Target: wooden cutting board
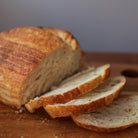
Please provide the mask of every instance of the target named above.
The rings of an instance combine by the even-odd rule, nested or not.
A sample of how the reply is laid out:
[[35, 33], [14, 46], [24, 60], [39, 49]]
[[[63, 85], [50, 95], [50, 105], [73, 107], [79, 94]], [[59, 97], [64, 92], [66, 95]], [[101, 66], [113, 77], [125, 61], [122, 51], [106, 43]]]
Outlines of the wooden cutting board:
[[[129, 128], [122, 131], [111, 133], [98, 133], [91, 131], [89, 131], [79, 127], [69, 118], [51, 119], [48, 115], [42, 108], [37, 110], [34, 114], [32, 114], [24, 110], [22, 114], [16, 110], [12, 109], [9, 107], [0, 103], [0, 138], [10, 137], [14, 138], [18, 137], [19, 138], [29, 138], [27, 137], [34, 138], [38, 137], [41, 138], [78, 138], [76, 137], [83, 138], [104, 138], [102, 137], [109, 138], [134, 138], [138, 137], [138, 126], [134, 126]], [[128, 76], [127, 79], [127, 83], [123, 92], [122, 95], [131, 95], [138, 94], [138, 54], [123, 54], [103, 53], [87, 53], [86, 57], [86, 61], [87, 59], [89, 65], [102, 65], [107, 63], [111, 64], [111, 76], [119, 75], [124, 74]]]

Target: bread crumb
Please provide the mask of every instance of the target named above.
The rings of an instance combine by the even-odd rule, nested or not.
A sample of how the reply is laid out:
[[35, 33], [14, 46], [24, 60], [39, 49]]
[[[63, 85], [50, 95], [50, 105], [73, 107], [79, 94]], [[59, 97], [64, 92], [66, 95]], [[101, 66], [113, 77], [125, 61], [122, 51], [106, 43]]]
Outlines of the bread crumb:
[[49, 120], [47, 118], [43, 118], [45, 119], [42, 119], [41, 123], [47, 125], [49, 124]]
[[15, 111], [16, 114], [20, 114], [24, 112], [25, 110], [24, 106], [23, 108], [22, 106], [20, 109]]
[[45, 120], [40, 121], [43, 123], [45, 123]]
[[23, 113], [23, 110], [21, 109], [19, 109], [19, 113]]
[[14, 112], [17, 114], [23, 113], [23, 110], [21, 109], [17, 110]]

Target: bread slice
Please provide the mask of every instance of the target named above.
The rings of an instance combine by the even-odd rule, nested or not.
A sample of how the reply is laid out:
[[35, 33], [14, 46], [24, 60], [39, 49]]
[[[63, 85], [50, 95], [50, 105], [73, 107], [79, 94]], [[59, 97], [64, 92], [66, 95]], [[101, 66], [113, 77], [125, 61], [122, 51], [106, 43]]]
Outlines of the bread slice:
[[59, 117], [63, 117], [75, 115], [78, 115], [85, 112], [88, 112], [97, 110], [97, 109], [109, 104], [113, 101], [113, 99], [117, 97], [124, 86], [125, 82], [126, 82], [125, 78], [121, 76], [117, 76], [109, 79], [102, 84], [100, 86], [84, 95], [81, 96], [68, 102], [64, 104], [60, 104], [50, 105], [44, 106], [44, 107], [47, 112], [52, 118]]
[[121, 130], [126, 128], [130, 126], [138, 124], [138, 95], [134, 95], [136, 96], [123, 97], [119, 98], [109, 105], [105, 107], [94, 112], [83, 114], [81, 114], [77, 116], [72, 116], [72, 118], [77, 125], [86, 129], [95, 131], [100, 132], [111, 132]]
[[67, 77], [80, 70], [83, 65], [84, 58], [84, 54], [79, 45], [77, 41], [72, 35], [71, 33], [64, 31], [56, 29], [39, 27], [21, 27], [17, 28], [4, 32], [0, 33], [0, 101], [13, 107], [19, 108], [26, 103], [31, 99], [49, 90], [51, 86], [59, 84], [63, 79]]
[[39, 106], [44, 106], [49, 104], [64, 103], [79, 96], [80, 95], [86, 93], [91, 90], [95, 88], [107, 78], [109, 74], [110, 65], [107, 64], [96, 68], [90, 68], [81, 72], [78, 73], [73, 76], [70, 77], [63, 81], [58, 87], [54, 87], [54, 90], [52, 90], [43, 95], [32, 100], [30, 100], [30, 102], [25, 105], [28, 110], [28, 111], [33, 112], [36, 110], [34, 109], [41, 107]]

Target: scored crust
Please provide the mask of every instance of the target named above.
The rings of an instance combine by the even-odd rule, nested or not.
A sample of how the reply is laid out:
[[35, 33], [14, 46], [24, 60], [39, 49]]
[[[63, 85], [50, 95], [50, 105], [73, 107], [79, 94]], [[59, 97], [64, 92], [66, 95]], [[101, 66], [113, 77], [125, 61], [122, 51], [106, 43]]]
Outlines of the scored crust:
[[102, 76], [100, 75], [96, 78], [86, 82], [79, 86], [70, 90], [71, 91], [68, 91], [63, 94], [53, 95], [46, 97], [41, 97], [40, 99], [36, 100], [29, 100], [31, 101], [24, 106], [28, 109], [29, 112], [34, 112], [35, 110], [36, 109], [40, 107], [40, 106], [44, 106], [49, 104], [64, 103], [79, 96], [80, 95], [81, 95], [95, 88], [101, 83], [107, 79], [110, 71], [110, 65], [107, 65], [107, 67], [104, 71]]
[[[75, 48], [71, 48], [80, 51], [80, 55], [82, 55], [82, 59], [80, 59], [80, 69], [82, 65], [82, 61], [84, 60], [84, 54], [79, 46], [79, 44], [75, 38], [74, 37], [70, 38], [66, 43], [63, 37], [61, 39], [60, 35], [55, 35], [57, 33], [52, 33], [52, 29], [51, 27], [51, 32], [49, 28], [31, 27], [20, 27], [11, 30], [0, 33], [0, 77], [0, 90], [4, 92], [0, 92], [0, 101], [4, 102], [6, 104], [20, 108], [22, 104], [24, 104], [22, 101], [22, 95], [24, 95], [24, 91], [22, 91], [22, 88], [26, 81], [26, 80], [44, 59], [45, 57], [55, 50], [61, 48], [61, 47], [70, 46]], [[67, 35], [66, 31], [58, 30], [58, 34], [60, 33], [62, 37], [63, 35], [64, 37], [63, 33]]]
[[[76, 116], [72, 116], [73, 121], [79, 126], [86, 129], [93, 131], [100, 132], [112, 132], [119, 131], [134, 125], [138, 125], [138, 121], [132, 122], [131, 124], [131, 122], [128, 124], [120, 126], [116, 127], [118, 126], [114, 127], [105, 127], [93, 125], [92, 124], [90, 125], [87, 124], [82, 121], [78, 120]], [[131, 96], [126, 96], [120, 97], [120, 99], [129, 98], [130, 97], [134, 97], [138, 95], [133, 95]]]
[[101, 97], [101, 98], [91, 102], [87, 103], [88, 104], [70, 105], [65, 106], [63, 105], [56, 105], [54, 106], [50, 105], [44, 106], [44, 108], [52, 118], [61, 117], [65, 117], [69, 116], [78, 115], [82, 113], [86, 113], [97, 110], [98, 109], [111, 103], [114, 99], [118, 97], [123, 88], [125, 84], [125, 80], [124, 78], [124, 83], [113, 93], [105, 97]]

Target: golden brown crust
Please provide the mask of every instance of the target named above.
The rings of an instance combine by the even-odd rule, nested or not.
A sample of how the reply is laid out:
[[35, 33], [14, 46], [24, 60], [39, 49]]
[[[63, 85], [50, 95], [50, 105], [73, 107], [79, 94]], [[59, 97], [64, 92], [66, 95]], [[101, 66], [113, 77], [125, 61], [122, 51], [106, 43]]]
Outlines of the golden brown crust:
[[[63, 46], [70, 46], [59, 37], [50, 32], [49, 29], [45, 28], [31, 27], [19, 27], [21, 28], [17, 28], [4, 32], [0, 33], [0, 87], [4, 88], [9, 91], [9, 96], [10, 94], [12, 99], [12, 95], [16, 95], [16, 97], [20, 98], [21, 88], [26, 79], [33, 70], [37, 67], [47, 54], [49, 54], [54, 50]], [[12, 106], [12, 103], [11, 103], [7, 101], [7, 104], [11, 104]], [[0, 101], [5, 101], [1, 99], [3, 98], [1, 98], [0, 97]], [[22, 105], [18, 105], [19, 108]], [[2, 96], [1, 93], [0, 96]]]
[[93, 131], [100, 132], [109, 132], [107, 133], [112, 132], [114, 132], [119, 131], [134, 125], [138, 125], [138, 122], [132, 123], [128, 125], [121, 126], [117, 127], [112, 127], [108, 128], [104, 127], [100, 127], [92, 125], [88, 125], [84, 123], [79, 121], [74, 117], [72, 117], [73, 121], [79, 126], [86, 129]]
[[[12, 97], [8, 97], [4, 98], [4, 97], [0, 95], [0, 99], [2, 99], [0, 101], [5, 104], [13, 108], [17, 107], [15, 108], [19, 109], [20, 108], [19, 104], [19, 100], [16, 98]], [[8, 100], [8, 98], [9, 98], [9, 99]]]
[[97, 110], [98, 109], [106, 105], [110, 104], [113, 100], [113, 99], [117, 97], [122, 90], [124, 86], [123, 84], [115, 93], [111, 94], [106, 97], [101, 98], [94, 101], [90, 102], [86, 104], [78, 105], [71, 105], [63, 106], [65, 105], [61, 106], [63, 105], [57, 106], [59, 105], [52, 107], [54, 106], [46, 106], [44, 107], [45, 109], [52, 118], [59, 117], [64, 117], [69, 116], [78, 115], [82, 113], [86, 113]]
[[83, 84], [78, 87], [75, 88], [69, 91], [68, 91], [61, 95], [62, 94], [56, 95], [54, 95], [46, 97], [42, 97], [37, 100], [32, 100], [28, 103], [25, 105], [28, 111], [32, 113], [32, 112], [36, 111], [34, 110], [42, 106], [44, 106], [49, 104], [64, 103], [81, 95], [88, 92], [89, 91], [95, 88], [101, 83], [107, 79], [109, 74], [110, 68], [110, 66], [108, 66], [105, 70], [103, 74], [103, 76], [98, 76], [98, 77]]
[[25, 105], [29, 112], [34, 112], [35, 110], [36, 109], [42, 106], [48, 105], [49, 104], [64, 103], [79, 96], [80, 95], [84, 94], [84, 93], [88, 92], [89, 88], [90, 90], [95, 88], [99, 85], [101, 78], [99, 75], [97, 78], [84, 84], [69, 91], [64, 93], [65, 94], [54, 95], [47, 97], [42, 97], [38, 100], [32, 100], [28, 103]]
[[47, 30], [47, 28], [30, 27], [19, 27], [21, 28], [17, 28], [4, 32], [0, 33], [0, 38], [2, 38], [9, 41], [26, 46], [30, 48], [37, 49], [35, 50], [41, 51], [41, 52], [46, 54], [49, 53], [55, 49], [64, 46], [62, 45], [66, 45], [61, 39]]
[[[114, 127], [111, 127], [107, 128], [109, 127], [104, 127], [92, 125], [89, 125], [85, 123], [80, 121], [74, 116], [72, 116], [73, 121], [79, 126], [86, 129], [93, 131], [100, 132], [112, 132], [119, 131], [134, 125], [138, 125], [138, 121], [137, 120], [134, 124], [134, 122], [127, 125], [120, 126], [116, 127], [118, 126]], [[129, 96], [125, 96], [119, 98], [125, 98], [132, 97], [135, 95], [131, 96], [133, 95]], [[117, 94], [116, 95], [117, 97]]]
[[2, 38], [0, 38], [0, 66], [5, 67], [3, 68], [8, 68], [8, 69], [23, 75], [27, 75], [32, 69], [33, 68], [44, 58], [45, 54], [40, 51], [37, 50], [26, 46], [21, 44], [9, 41]]

